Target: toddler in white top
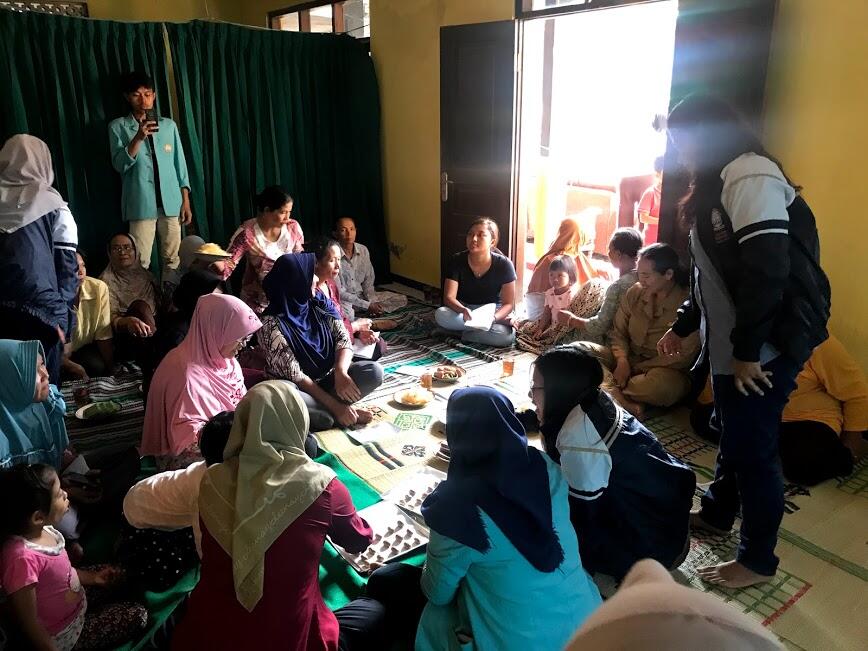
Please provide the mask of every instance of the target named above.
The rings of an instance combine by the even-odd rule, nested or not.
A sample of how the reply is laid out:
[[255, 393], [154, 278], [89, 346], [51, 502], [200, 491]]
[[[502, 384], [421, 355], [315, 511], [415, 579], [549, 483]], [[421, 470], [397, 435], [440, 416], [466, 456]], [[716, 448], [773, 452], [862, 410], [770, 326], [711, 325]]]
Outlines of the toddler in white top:
[[577, 269], [573, 257], [566, 255], [558, 255], [551, 261], [548, 274], [550, 287], [545, 293], [545, 300], [542, 314], [531, 326], [534, 338], [541, 338], [553, 324], [553, 315], [562, 309], [570, 309], [571, 304], [578, 290], [577, 281]]

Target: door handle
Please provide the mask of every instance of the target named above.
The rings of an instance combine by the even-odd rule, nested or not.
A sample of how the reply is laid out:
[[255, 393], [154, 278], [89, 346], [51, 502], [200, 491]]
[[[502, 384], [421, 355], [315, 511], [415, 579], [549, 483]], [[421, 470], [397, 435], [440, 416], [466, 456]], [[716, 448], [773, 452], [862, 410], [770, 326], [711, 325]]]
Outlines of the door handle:
[[448, 173], [444, 171], [445, 172], [441, 172], [440, 179], [440, 186], [441, 202], [447, 202], [449, 197], [449, 184], [454, 183], [448, 179]]

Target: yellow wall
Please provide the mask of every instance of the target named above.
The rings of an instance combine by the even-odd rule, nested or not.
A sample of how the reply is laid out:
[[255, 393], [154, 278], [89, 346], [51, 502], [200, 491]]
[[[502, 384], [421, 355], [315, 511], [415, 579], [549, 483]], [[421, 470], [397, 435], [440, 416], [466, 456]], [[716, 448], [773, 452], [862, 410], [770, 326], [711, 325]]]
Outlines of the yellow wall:
[[868, 266], [868, 215], [865, 192], [868, 181], [868, 43], [865, 30], [868, 20], [868, 2], [816, 2], [812, 0], [781, 0], [770, 64], [766, 113], [766, 145], [779, 158], [794, 181], [804, 186], [804, 195], [816, 215], [820, 234], [822, 263], [832, 283], [833, 305], [832, 329], [864, 368], [868, 370]]
[[211, 15], [215, 16], [215, 6], [214, 0], [207, 2], [203, 0], [87, 0], [90, 18], [129, 21], [159, 21], [182, 22], [207, 17], [206, 4], [210, 9]]
[[439, 187], [440, 163], [440, 85], [439, 31], [441, 26], [509, 19], [513, 16], [514, 0], [416, 0], [409, 2], [398, 0], [372, 0], [371, 33], [372, 50], [381, 91], [383, 130], [384, 193], [389, 240], [404, 249], [400, 259], [391, 258], [391, 271], [402, 276], [436, 286], [440, 283], [440, 210]]
[[221, 15], [221, 19], [242, 24], [263, 27], [267, 26], [267, 13], [274, 10], [289, 7], [307, 2], [309, 0], [210, 0], [211, 6], [216, 6]]

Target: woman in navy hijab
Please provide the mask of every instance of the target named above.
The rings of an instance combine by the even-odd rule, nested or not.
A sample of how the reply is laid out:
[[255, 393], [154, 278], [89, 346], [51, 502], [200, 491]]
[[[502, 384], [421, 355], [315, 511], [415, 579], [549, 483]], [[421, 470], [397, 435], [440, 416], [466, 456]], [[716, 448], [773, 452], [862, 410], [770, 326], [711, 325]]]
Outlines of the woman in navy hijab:
[[266, 361], [265, 372], [271, 378], [290, 380], [297, 386], [310, 414], [310, 426], [313, 431], [328, 429], [337, 423], [345, 427], [370, 421], [372, 415], [364, 409], [351, 406], [383, 384], [383, 369], [378, 363], [369, 361], [353, 362], [352, 340], [335, 305], [315, 288], [318, 281], [314, 273], [316, 259], [313, 253], [284, 254], [277, 260], [262, 284], [269, 302], [257, 337]]
[[410, 608], [425, 601], [412, 595], [420, 589], [426, 600], [415, 638], [416, 651], [459, 649], [472, 642], [472, 648], [508, 650], [562, 649], [574, 630], [602, 602], [597, 588], [582, 567], [577, 540], [569, 519], [568, 487], [557, 465], [536, 448], [528, 447], [526, 435], [510, 401], [496, 390], [484, 386], [455, 390], [447, 405], [447, 439], [451, 451], [448, 476], [425, 501], [421, 509], [431, 534], [420, 583], [412, 584], [412, 578], [419, 580], [418, 569], [407, 566], [388, 566], [374, 573], [368, 585], [368, 595], [386, 605], [388, 618], [390, 610], [402, 610], [397, 620], [414, 621]]

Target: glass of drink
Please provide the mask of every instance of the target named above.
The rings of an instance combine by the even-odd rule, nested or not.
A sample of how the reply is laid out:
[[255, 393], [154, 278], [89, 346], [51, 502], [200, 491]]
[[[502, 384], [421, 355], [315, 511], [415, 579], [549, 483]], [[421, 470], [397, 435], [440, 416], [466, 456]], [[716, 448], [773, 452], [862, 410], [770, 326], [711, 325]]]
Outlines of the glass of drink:
[[502, 377], [509, 377], [513, 375], [514, 371], [514, 363], [515, 363], [513, 359], [502, 359]]
[[422, 387], [428, 390], [431, 390], [433, 386], [433, 374], [426, 371], [420, 378], [420, 383]]

